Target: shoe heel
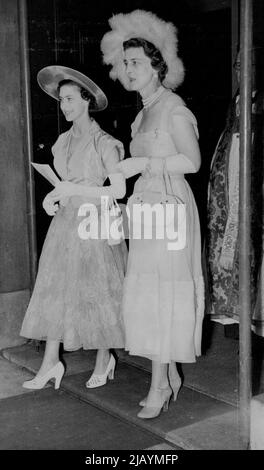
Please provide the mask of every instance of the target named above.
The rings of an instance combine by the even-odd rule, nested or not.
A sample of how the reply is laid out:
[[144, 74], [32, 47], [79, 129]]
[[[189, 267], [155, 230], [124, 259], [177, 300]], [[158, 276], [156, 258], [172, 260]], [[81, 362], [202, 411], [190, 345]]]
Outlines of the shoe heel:
[[163, 407], [163, 411], [166, 412], [167, 412], [169, 407], [170, 397], [168, 397], [164, 403]]
[[65, 369], [62, 363], [61, 364], [61, 368], [63, 368], [59, 371], [57, 373], [54, 378], [55, 378], [55, 387], [54, 385], [55, 390], [59, 389], [60, 388], [60, 384], [64, 374], [65, 370]]
[[178, 396], [181, 386], [181, 384], [176, 388], [172, 389], [172, 397], [174, 402], [177, 400]]
[[111, 380], [115, 379], [114, 378], [114, 374], [116, 365], [116, 361], [113, 355], [111, 353], [111, 356], [108, 365], [104, 374], [99, 374], [101, 375], [95, 374], [93, 373], [89, 380], [86, 383], [86, 387], [89, 388], [94, 388], [102, 386], [106, 384], [107, 382], [107, 378]]
[[116, 361], [113, 355], [112, 354], [109, 362], [111, 368], [110, 369], [107, 376], [108, 376], [109, 380], [113, 380], [114, 378], [115, 369], [116, 365]]
[[[164, 412], [168, 411], [169, 404], [172, 393], [170, 388], [164, 389], [159, 388], [154, 391], [158, 391], [161, 395], [159, 399], [160, 403], [159, 405], [155, 406], [147, 406], [147, 401], [145, 405], [145, 407], [136, 415], [140, 418], [146, 419], [155, 418], [159, 416], [161, 411], [165, 411]], [[163, 398], [164, 394], [166, 396]]]
[[28, 381], [27, 381], [22, 384], [23, 388], [30, 389], [39, 390], [45, 387], [45, 386], [50, 380], [55, 379], [55, 389], [58, 389], [65, 370], [63, 364], [59, 361], [55, 366], [48, 371], [45, 375], [39, 377], [35, 376], [32, 380]]
[[54, 386], [55, 390], [56, 390], [60, 388], [60, 384], [63, 376], [63, 372], [58, 378], [58, 375], [55, 379], [55, 388]]

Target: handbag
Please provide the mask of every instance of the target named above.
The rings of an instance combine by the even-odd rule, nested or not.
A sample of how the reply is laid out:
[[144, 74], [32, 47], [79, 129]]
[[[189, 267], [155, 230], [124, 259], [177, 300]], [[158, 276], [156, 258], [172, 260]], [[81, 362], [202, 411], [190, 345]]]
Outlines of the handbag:
[[[103, 205], [101, 200], [101, 212], [100, 223], [101, 221], [100, 233], [101, 239], [107, 239], [109, 245], [115, 245], [121, 243], [125, 238], [123, 227], [123, 218], [121, 209], [116, 200], [117, 199], [107, 197], [103, 197]], [[94, 146], [97, 153], [101, 160], [103, 168], [104, 166], [103, 161], [99, 147], [99, 141], [102, 136], [102, 133], [94, 135]]]
[[128, 200], [127, 206], [128, 208], [128, 216], [133, 226], [139, 226], [150, 227], [158, 229], [163, 228], [174, 230], [178, 230], [179, 220], [179, 215], [182, 219], [183, 211], [179, 210], [179, 206], [184, 207], [185, 209], [185, 204], [181, 198], [173, 194], [173, 191], [169, 175], [167, 171], [166, 162], [164, 158], [161, 182], [161, 191], [151, 191], [147, 190], [140, 192], [135, 192]]

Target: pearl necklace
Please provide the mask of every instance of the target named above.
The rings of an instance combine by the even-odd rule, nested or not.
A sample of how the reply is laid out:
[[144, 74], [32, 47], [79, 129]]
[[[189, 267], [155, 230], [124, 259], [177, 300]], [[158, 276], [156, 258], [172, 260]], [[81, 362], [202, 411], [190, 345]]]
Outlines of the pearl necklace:
[[145, 109], [149, 107], [158, 100], [158, 99], [161, 95], [165, 89], [163, 86], [160, 86], [152, 95], [144, 99], [142, 98], [143, 105]]

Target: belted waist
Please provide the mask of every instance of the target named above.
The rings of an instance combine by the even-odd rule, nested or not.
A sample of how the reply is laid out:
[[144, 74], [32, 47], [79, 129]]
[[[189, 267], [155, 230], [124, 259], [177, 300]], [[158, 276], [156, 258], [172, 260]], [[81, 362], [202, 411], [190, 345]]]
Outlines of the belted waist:
[[[163, 174], [152, 174], [147, 170], [143, 172], [142, 171], [141, 177], [146, 180], [155, 179], [159, 180], [164, 178]], [[185, 179], [185, 175], [183, 174], [172, 173], [168, 173], [169, 176], [171, 180], [183, 180]]]
[[79, 208], [81, 205], [86, 204], [91, 204], [95, 206], [96, 206], [98, 212], [100, 211], [101, 207], [101, 202], [100, 198], [94, 198], [82, 196], [70, 196], [72, 197], [65, 198], [65, 200], [62, 204], [62, 206], [64, 206], [68, 205], [74, 208]]

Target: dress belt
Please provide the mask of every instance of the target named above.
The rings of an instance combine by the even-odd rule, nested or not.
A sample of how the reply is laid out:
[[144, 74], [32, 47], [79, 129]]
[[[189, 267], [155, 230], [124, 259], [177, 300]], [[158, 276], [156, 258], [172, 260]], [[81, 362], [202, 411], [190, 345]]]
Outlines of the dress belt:
[[[154, 179], [159, 179], [159, 180], [163, 178], [163, 174], [150, 174], [149, 171], [145, 171], [147, 172], [143, 172], [141, 176], [142, 178], [147, 180]], [[184, 174], [170, 173], [169, 174], [170, 180], [185, 180], [185, 176]]]

